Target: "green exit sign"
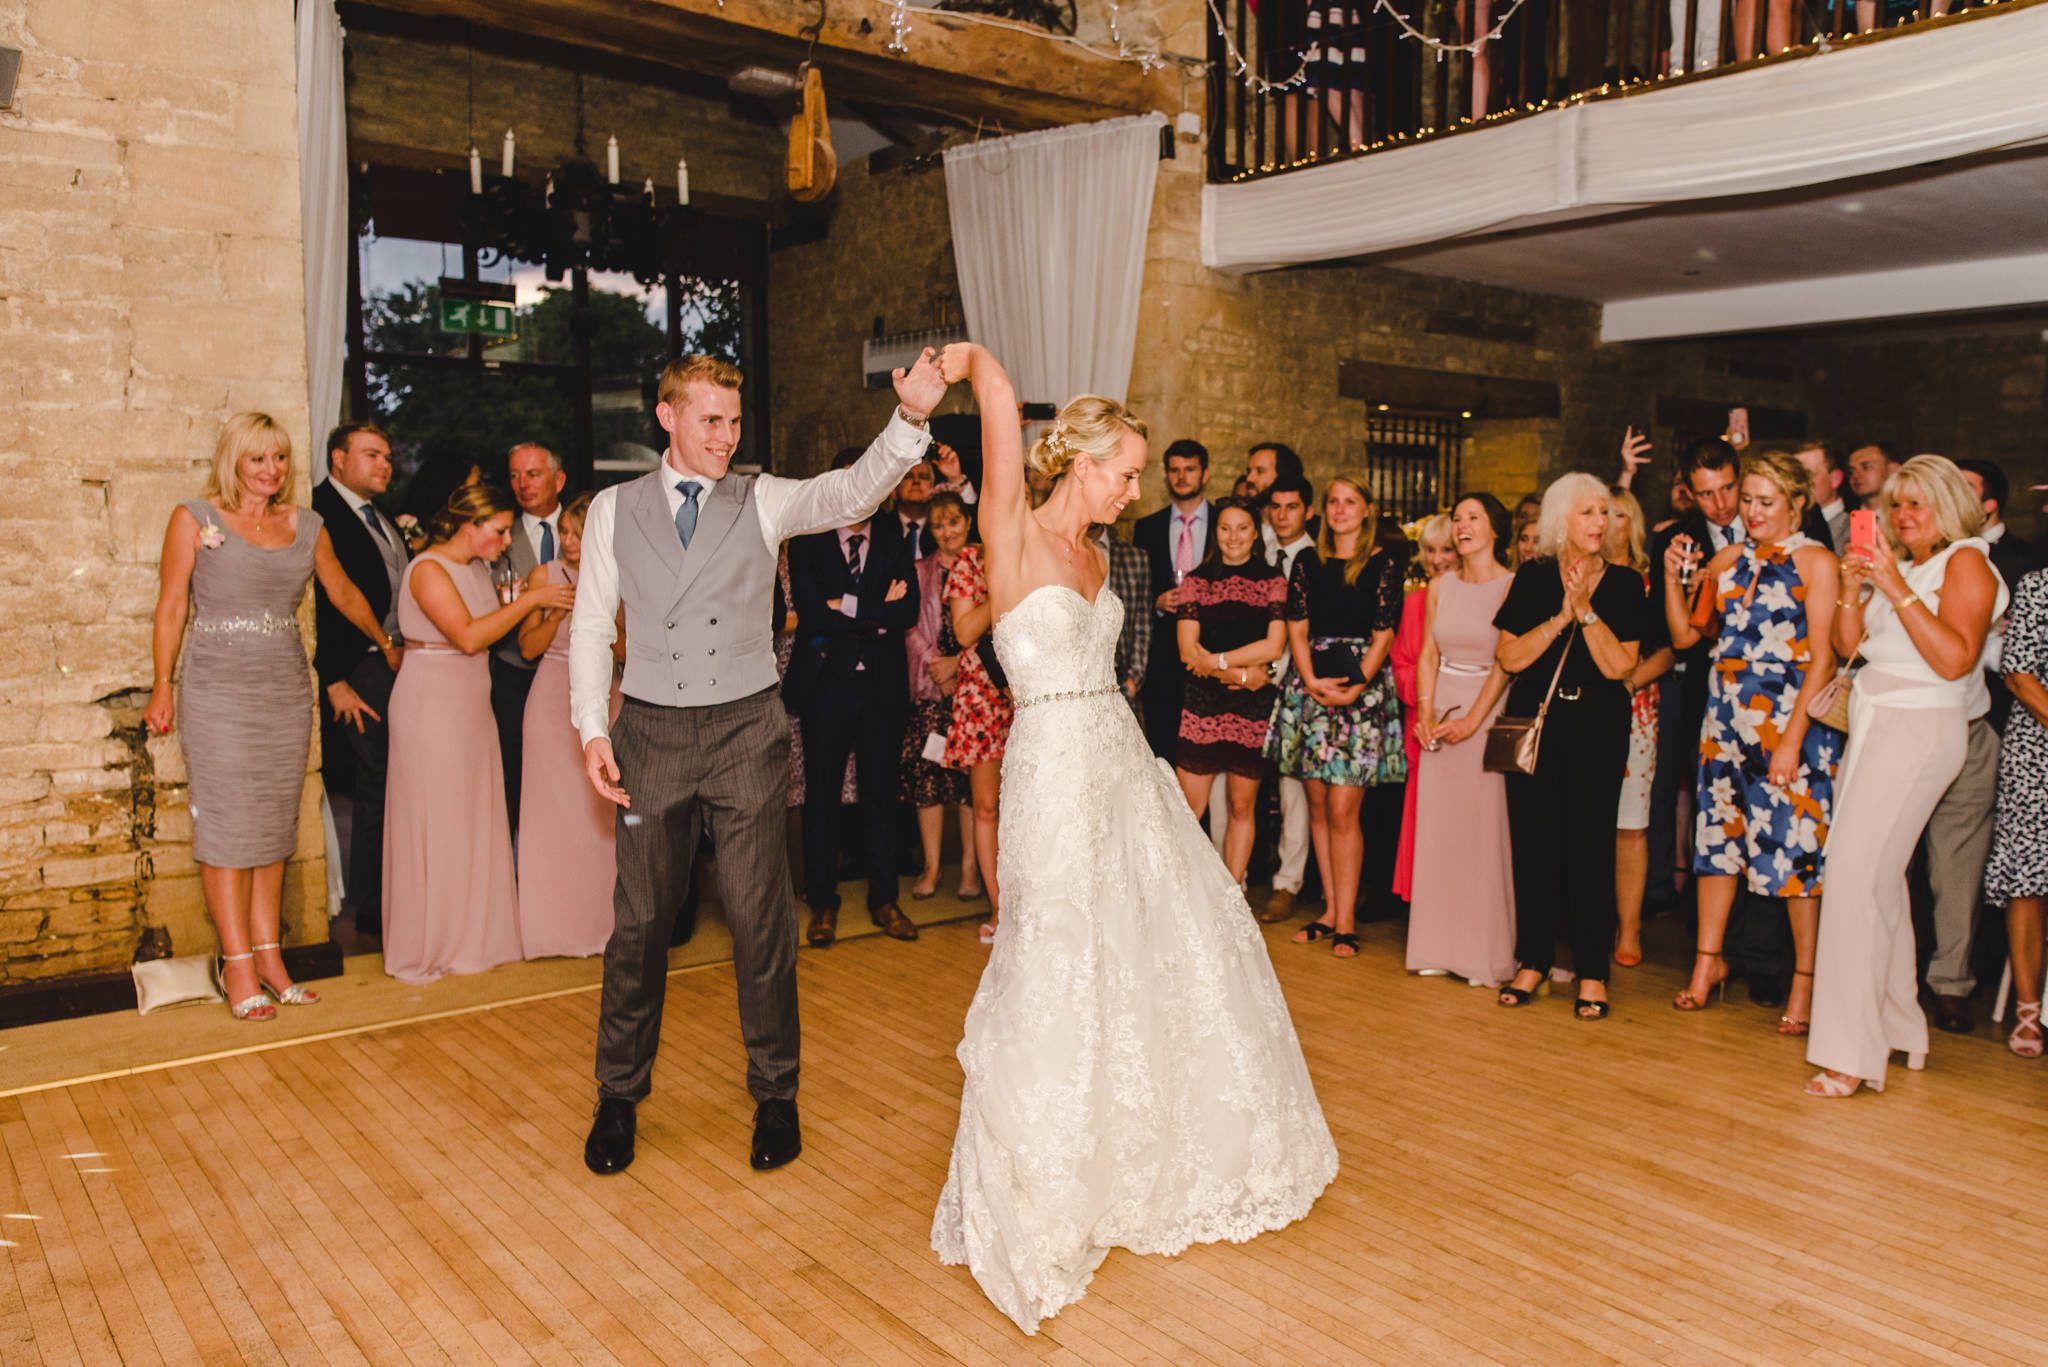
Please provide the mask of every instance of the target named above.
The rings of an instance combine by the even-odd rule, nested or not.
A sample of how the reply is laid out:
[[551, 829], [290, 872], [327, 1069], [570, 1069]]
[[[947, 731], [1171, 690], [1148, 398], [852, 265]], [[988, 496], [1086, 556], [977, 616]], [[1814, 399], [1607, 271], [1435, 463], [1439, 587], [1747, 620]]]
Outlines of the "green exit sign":
[[515, 335], [514, 307], [510, 304], [470, 299], [441, 297], [438, 302], [438, 320], [440, 331], [456, 333], [472, 333], [492, 337], [511, 337]]

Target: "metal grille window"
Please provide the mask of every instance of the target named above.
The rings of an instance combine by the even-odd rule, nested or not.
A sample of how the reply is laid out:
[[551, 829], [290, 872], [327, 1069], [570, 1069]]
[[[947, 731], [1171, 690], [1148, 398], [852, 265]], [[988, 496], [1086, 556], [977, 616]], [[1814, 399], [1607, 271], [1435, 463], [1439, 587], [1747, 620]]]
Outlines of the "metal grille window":
[[1463, 452], [1467, 439], [1462, 418], [1428, 415], [1410, 415], [1376, 411], [1368, 413], [1366, 427], [1366, 475], [1383, 516], [1391, 516], [1404, 523], [1443, 510], [1461, 485]]

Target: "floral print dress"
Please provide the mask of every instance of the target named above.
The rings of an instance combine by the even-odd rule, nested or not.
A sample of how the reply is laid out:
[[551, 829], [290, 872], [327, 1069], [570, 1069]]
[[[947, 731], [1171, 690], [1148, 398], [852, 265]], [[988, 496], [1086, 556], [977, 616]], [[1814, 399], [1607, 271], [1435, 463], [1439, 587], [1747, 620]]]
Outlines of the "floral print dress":
[[[971, 769], [974, 765], [1002, 757], [1014, 714], [1009, 690], [995, 686], [975, 648], [961, 651], [944, 764], [954, 769]], [[988, 601], [989, 591], [980, 545], [969, 545], [957, 557], [945, 581], [944, 594], [949, 615], [953, 600], [964, 599], [972, 606]]]
[[1748, 888], [1758, 896], [1815, 897], [1821, 893], [1821, 856], [1832, 815], [1835, 778], [1845, 739], [1839, 732], [1814, 722], [1806, 727], [1794, 781], [1781, 789], [1767, 779], [1773, 752], [1790, 724], [1812, 655], [1806, 606], [1807, 587], [1798, 575], [1794, 551], [1817, 543], [1797, 535], [1780, 544], [1744, 544], [1736, 560], [1723, 571], [1695, 623], [1704, 630], [1717, 615], [1720, 629], [1713, 651], [1698, 773], [1693, 872], [1697, 875], [1747, 875]]

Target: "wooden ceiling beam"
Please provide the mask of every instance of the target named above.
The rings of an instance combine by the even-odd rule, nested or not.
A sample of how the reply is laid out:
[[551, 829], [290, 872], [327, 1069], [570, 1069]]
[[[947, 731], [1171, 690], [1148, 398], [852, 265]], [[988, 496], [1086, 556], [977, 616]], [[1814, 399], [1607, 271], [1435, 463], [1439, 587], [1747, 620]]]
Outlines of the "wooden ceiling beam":
[[1179, 107], [1181, 76], [1170, 67], [1145, 72], [1138, 63], [1093, 56], [1069, 44], [930, 10], [915, 13], [906, 54], [889, 53], [889, 8], [875, 0], [844, 0], [823, 6], [823, 26], [814, 50], [805, 37], [822, 10], [815, 0], [637, 0], [365, 0], [373, 7], [417, 15], [453, 18], [475, 25], [723, 77], [749, 65], [794, 69], [811, 52], [833, 96], [969, 126], [979, 121], [1017, 131]]

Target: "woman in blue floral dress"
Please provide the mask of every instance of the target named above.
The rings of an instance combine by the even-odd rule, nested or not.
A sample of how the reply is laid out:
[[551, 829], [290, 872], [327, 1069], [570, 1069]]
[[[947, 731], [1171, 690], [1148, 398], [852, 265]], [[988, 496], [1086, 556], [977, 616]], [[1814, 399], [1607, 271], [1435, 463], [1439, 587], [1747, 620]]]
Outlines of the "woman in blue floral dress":
[[1684, 599], [1684, 581], [1699, 552], [1688, 537], [1677, 537], [1667, 552], [1664, 606], [1674, 648], [1685, 650], [1710, 633], [1715, 635], [1697, 781], [1693, 870], [1698, 881], [1698, 950], [1690, 985], [1673, 1000], [1678, 1010], [1701, 1010], [1728, 974], [1720, 951], [1741, 875], [1754, 895], [1786, 899], [1797, 965], [1778, 1033], [1804, 1036], [1809, 1028], [1821, 877], [1821, 856], [1832, 814], [1834, 778], [1845, 740], [1842, 734], [1810, 720], [1806, 704], [1835, 671], [1830, 639], [1838, 582], [1836, 556], [1798, 531], [1812, 492], [1810, 478], [1795, 458], [1777, 452], [1744, 457], [1740, 498], [1748, 539], [1725, 548], [1707, 564], [1691, 612]]

